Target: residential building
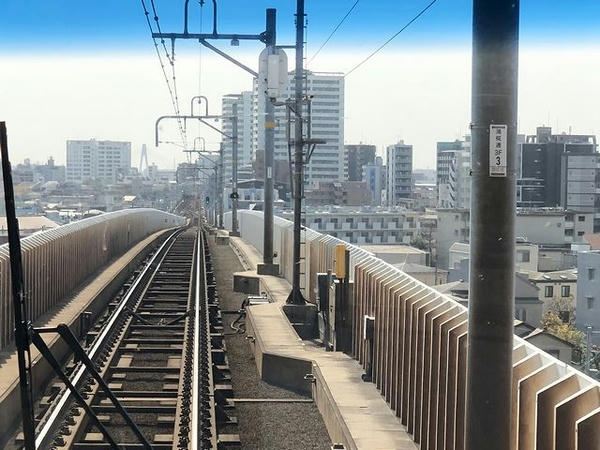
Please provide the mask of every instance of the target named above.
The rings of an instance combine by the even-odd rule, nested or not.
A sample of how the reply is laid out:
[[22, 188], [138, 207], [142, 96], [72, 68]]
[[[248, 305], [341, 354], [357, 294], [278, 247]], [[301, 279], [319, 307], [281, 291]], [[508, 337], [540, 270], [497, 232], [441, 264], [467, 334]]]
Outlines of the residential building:
[[362, 177], [363, 173], [363, 167], [368, 164], [375, 164], [376, 149], [376, 145], [360, 144], [344, 145], [344, 159], [345, 179], [349, 181], [363, 181]]
[[53, 157], [49, 157], [46, 164], [40, 165], [34, 165], [34, 170], [38, 176], [46, 182], [55, 181], [61, 183], [65, 181], [66, 170], [65, 166], [61, 165], [56, 165]]
[[92, 139], [90, 140], [68, 140], [67, 145], [66, 181], [71, 183], [80, 184], [96, 181], [109, 184], [117, 182], [123, 179], [129, 171], [131, 166], [131, 142], [113, 141], [103, 141]]
[[353, 206], [370, 205], [372, 202], [371, 192], [368, 188], [367, 183], [358, 181], [345, 181], [341, 182], [336, 181], [332, 182], [318, 182], [314, 183], [311, 190], [306, 192], [305, 197], [305, 204], [308, 206], [328, 206], [332, 205], [341, 206]]
[[401, 140], [396, 144], [387, 147], [387, 157], [386, 196], [388, 206], [395, 206], [400, 203], [401, 199], [407, 199], [411, 198], [412, 192], [412, 174], [413, 146], [406, 144]]
[[[575, 322], [578, 329], [585, 332], [589, 325], [594, 332], [600, 332], [600, 252], [596, 251], [590, 251], [577, 253], [577, 283], [576, 318]], [[591, 333], [592, 342], [596, 345], [600, 345], [600, 333]]]
[[456, 140], [453, 142], [437, 142], [437, 158], [436, 162], [438, 195], [438, 207], [443, 208], [470, 208], [470, 199], [471, 179], [470, 175], [471, 159], [471, 143], [470, 136], [466, 136], [464, 141]]
[[435, 169], [421, 169], [413, 168], [413, 183], [426, 184], [431, 184], [436, 185], [437, 176]]
[[[311, 118], [304, 123], [310, 123], [310, 138], [315, 139], [322, 139], [326, 143], [316, 145], [309, 163], [305, 169], [305, 183], [308, 191], [315, 181], [344, 181], [344, 75], [340, 73], [305, 71], [305, 94], [311, 98], [310, 110]], [[258, 84], [255, 78], [253, 96], [253, 152], [264, 150], [264, 93], [258, 93]], [[275, 161], [282, 160], [288, 163], [288, 142], [286, 134], [288, 113], [286, 106], [275, 106], [275, 148], [274, 157]], [[286, 92], [282, 99], [294, 98], [294, 84], [295, 72], [291, 71], [289, 75], [289, 84]], [[303, 111], [303, 117], [308, 119], [309, 106], [305, 105]], [[290, 139], [294, 139], [294, 126], [290, 130]]]
[[382, 192], [386, 185], [386, 168], [381, 157], [377, 156], [374, 162], [366, 164], [362, 166], [362, 181], [367, 183], [367, 187], [371, 193], [371, 205], [376, 206], [382, 206]]
[[[238, 167], [251, 165], [253, 157], [253, 144], [252, 140], [253, 134], [253, 93], [249, 91], [245, 91], [239, 94], [230, 94], [222, 97], [222, 131], [231, 137], [233, 133], [233, 105], [237, 104], [237, 109]], [[223, 152], [223, 163], [225, 179], [226, 182], [231, 179], [233, 163], [232, 154], [233, 148], [231, 139], [224, 137], [222, 138]]]
[[413, 187], [412, 200], [413, 198], [413, 208], [418, 210], [435, 208], [437, 205], [437, 188], [435, 183], [415, 183]]
[[[543, 302], [539, 299], [538, 288], [535, 284], [530, 281], [526, 275], [515, 273], [515, 293], [514, 298], [515, 314], [515, 318], [536, 327], [540, 326], [543, 313]], [[469, 277], [467, 272], [466, 278], [448, 282], [447, 284], [435, 286], [437, 290], [443, 293], [450, 294], [465, 306], [468, 306], [469, 294]], [[450, 281], [450, 272], [448, 277]]]
[[427, 285], [433, 286], [447, 283], [447, 271], [438, 269], [437, 268], [415, 263], [407, 262], [403, 263], [392, 264], [399, 269]]
[[576, 307], [578, 274], [576, 268], [550, 272], [526, 272], [529, 280], [539, 288], [539, 298], [543, 303], [543, 313], [556, 312], [566, 322], [573, 318]]
[[573, 358], [574, 345], [546, 331], [519, 320], [515, 320], [514, 333], [516, 335], [532, 344], [566, 364], [572, 364]]
[[[600, 156], [597, 152], [597, 144], [595, 135], [575, 135], [567, 134], [553, 135], [550, 127], [538, 127], [535, 135], [527, 136], [526, 141], [519, 145], [517, 192], [517, 205], [523, 207], [560, 207], [571, 210], [594, 213], [600, 208], [600, 182]], [[600, 230], [600, 214], [595, 221], [595, 231]]]
[[[570, 245], [583, 242], [583, 236], [592, 232], [594, 220], [594, 213], [567, 211], [557, 208], [540, 208], [536, 209], [524, 208], [518, 208], [515, 225], [517, 239], [539, 245], [539, 263], [538, 270], [558, 270], [565, 267], [563, 265], [542, 268], [542, 265], [553, 251], [565, 252], [565, 247], [570, 252]], [[447, 270], [450, 245], [456, 242], [469, 243], [470, 215], [468, 209], [437, 209], [438, 217], [436, 239], [438, 266]], [[560, 262], [555, 259], [551, 259], [556, 265]]]
[[[325, 234], [328, 234], [353, 244], [410, 244], [421, 234], [435, 234], [435, 223], [429, 214], [406, 210], [401, 208], [351, 207], [307, 207], [303, 215], [303, 224], [310, 228]], [[278, 211], [276, 215], [291, 220], [293, 219], [293, 211]], [[436, 242], [432, 240], [432, 246]]]
[[422, 266], [426, 266], [429, 261], [429, 254], [425, 251], [409, 245], [400, 244], [388, 245], [358, 244], [358, 246], [362, 249], [371, 253], [376, 257], [392, 265], [405, 264], [416, 264]]

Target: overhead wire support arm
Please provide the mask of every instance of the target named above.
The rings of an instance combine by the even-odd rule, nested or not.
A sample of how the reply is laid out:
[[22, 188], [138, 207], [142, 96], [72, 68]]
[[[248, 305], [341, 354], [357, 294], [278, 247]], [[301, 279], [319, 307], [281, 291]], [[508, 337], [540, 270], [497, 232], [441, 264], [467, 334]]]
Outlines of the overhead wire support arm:
[[217, 131], [223, 135], [229, 137], [217, 128], [207, 123], [205, 120], [210, 119], [218, 119], [224, 117], [220, 115], [205, 115], [201, 116], [189, 115], [165, 115], [158, 118], [155, 123], [155, 146], [158, 146], [159, 142], [159, 129], [158, 127], [161, 121], [165, 119], [174, 119], [178, 120], [183, 119], [184, 121], [189, 120], [198, 120], [203, 123], [207, 125]]
[[[255, 77], [258, 77], [258, 73], [244, 64], [229, 55], [213, 45], [208, 42], [204, 39], [199, 39], [200, 44], [208, 48], [226, 59], [241, 68]], [[237, 36], [239, 35], [234, 35]]]

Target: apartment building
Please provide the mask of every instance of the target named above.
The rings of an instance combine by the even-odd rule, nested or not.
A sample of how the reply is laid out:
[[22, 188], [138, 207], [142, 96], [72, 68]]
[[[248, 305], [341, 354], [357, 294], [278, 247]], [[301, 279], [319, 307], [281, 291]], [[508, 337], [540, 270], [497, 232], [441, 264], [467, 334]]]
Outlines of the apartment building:
[[[305, 181], [307, 189], [311, 189], [314, 182], [323, 181], [344, 181], [344, 76], [340, 73], [305, 71], [305, 93], [311, 99], [310, 106], [306, 104], [303, 110], [303, 115], [305, 119], [305, 138], [310, 132], [310, 137], [314, 139], [322, 139], [326, 143], [317, 145], [310, 161], [305, 170]], [[288, 161], [288, 145], [287, 134], [288, 112], [286, 106], [275, 106], [275, 147], [274, 160]], [[264, 150], [264, 93], [258, 93], [258, 84], [255, 78], [253, 94], [253, 136], [252, 143], [254, 152]], [[295, 72], [291, 71], [289, 75], [289, 85], [283, 99], [294, 99], [294, 82]], [[290, 139], [295, 138], [293, 125], [290, 129]], [[310, 108], [310, 121], [308, 120]]]
[[[231, 136], [233, 133], [233, 105], [237, 104], [238, 168], [251, 165], [253, 158], [252, 133], [253, 131], [253, 93], [248, 90], [239, 94], [230, 94], [222, 97], [222, 114], [224, 117], [222, 121], [222, 131], [226, 134]], [[231, 178], [233, 161], [232, 154], [233, 148], [231, 139], [223, 137], [222, 141], [223, 145], [223, 162], [225, 181], [228, 182]]]
[[411, 198], [412, 192], [412, 176], [413, 146], [406, 144], [401, 140], [396, 144], [387, 147], [386, 152], [387, 157], [386, 196], [388, 206], [396, 206], [404, 199]]
[[92, 181], [97, 181], [108, 184], [120, 181], [127, 175], [131, 166], [131, 142], [92, 140], [68, 140], [66, 144], [66, 181], [71, 183], [80, 184]]

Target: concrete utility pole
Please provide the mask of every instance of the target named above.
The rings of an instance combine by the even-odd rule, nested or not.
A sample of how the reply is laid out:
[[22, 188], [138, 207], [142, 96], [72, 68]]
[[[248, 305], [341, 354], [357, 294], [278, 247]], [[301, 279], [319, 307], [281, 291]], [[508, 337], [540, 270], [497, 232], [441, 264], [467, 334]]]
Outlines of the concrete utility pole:
[[223, 172], [224, 168], [223, 159], [223, 144], [221, 141], [219, 152], [218, 172], [219, 174], [217, 182], [218, 184], [218, 214], [219, 218], [218, 223], [218, 229], [224, 229], [223, 224], [224, 204], [223, 206], [224, 198], [223, 200], [224, 192], [224, 176]]
[[519, 25], [519, 0], [473, 0], [472, 107], [472, 171], [469, 320], [466, 418], [466, 450], [504, 450], [510, 448], [513, 329], [514, 313], [515, 209], [516, 205], [515, 160], [517, 129], [518, 31]]
[[294, 166], [294, 214], [293, 245], [293, 268], [292, 291], [286, 303], [304, 305], [305, 301], [300, 289], [301, 233], [302, 226], [301, 222], [304, 176], [304, 159], [303, 150], [304, 146], [303, 137], [303, 122], [302, 118], [303, 108], [303, 85], [304, 73], [303, 66], [304, 26], [304, 0], [297, 0], [296, 25], [295, 73], [295, 118], [294, 141], [295, 145]]
[[237, 172], [238, 168], [238, 128], [237, 107], [237, 103], [233, 103], [232, 106], [232, 192], [231, 196], [232, 202], [232, 228], [230, 232], [230, 236], [240, 236], [239, 232], [237, 212], [238, 206], [237, 178], [238, 176]]
[[[278, 267], [273, 264], [273, 192], [274, 137], [275, 131], [275, 115], [274, 104], [266, 91], [265, 94], [265, 111], [264, 134], [265, 138], [264, 155], [264, 195], [263, 220], [264, 224], [263, 235], [263, 264], [257, 265], [257, 272], [261, 274], [278, 275], [279, 272]], [[267, 9], [266, 14], [266, 38], [265, 42], [268, 53], [273, 54], [275, 50], [276, 40], [276, 9]]]

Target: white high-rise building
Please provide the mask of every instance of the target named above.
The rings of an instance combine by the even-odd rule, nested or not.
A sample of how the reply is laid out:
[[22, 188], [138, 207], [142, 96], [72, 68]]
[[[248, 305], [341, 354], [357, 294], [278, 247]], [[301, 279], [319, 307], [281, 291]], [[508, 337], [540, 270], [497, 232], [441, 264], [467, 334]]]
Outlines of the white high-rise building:
[[387, 155], [386, 197], [388, 206], [395, 206], [399, 204], [401, 200], [411, 198], [412, 190], [412, 170], [413, 146], [404, 143], [401, 139], [398, 143], [387, 147], [386, 153]]
[[131, 142], [113, 141], [99, 141], [93, 139], [89, 140], [67, 140], [66, 177], [67, 182], [79, 184], [90, 181], [99, 181], [105, 183], [114, 183], [123, 179], [130, 169], [131, 165]]
[[[305, 182], [309, 188], [314, 182], [344, 180], [344, 79], [342, 73], [316, 72], [306, 71], [306, 94], [312, 96], [310, 137], [314, 139], [323, 139], [327, 143], [317, 145], [309, 164], [305, 171]], [[253, 104], [254, 109], [253, 132], [253, 148], [255, 153], [264, 150], [264, 93], [259, 93], [257, 83], [255, 78]], [[287, 122], [286, 107], [275, 107], [275, 160], [288, 160], [288, 143], [286, 137], [286, 128]], [[289, 84], [284, 98], [294, 98], [295, 74], [292, 70], [289, 74]], [[305, 104], [303, 115], [304, 119], [308, 119], [308, 108]], [[291, 139], [295, 138], [293, 123], [290, 129]]]
[[443, 208], [469, 208], [470, 204], [471, 178], [470, 174], [471, 160], [471, 143], [470, 136], [466, 136], [464, 141], [457, 140], [453, 142], [437, 142], [437, 174], [438, 196], [438, 207]]
[[[238, 147], [238, 170], [243, 166], [249, 166], [252, 162], [253, 157], [252, 138], [253, 113], [252, 92], [245, 91], [239, 94], [233, 94], [225, 95], [222, 99], [222, 115], [230, 118], [233, 114], [233, 103], [237, 104]], [[230, 180], [232, 172], [232, 143], [231, 139], [223, 137], [223, 160], [225, 176], [225, 183]], [[228, 135], [232, 135], [233, 120], [224, 117], [223, 122], [222, 131]]]

